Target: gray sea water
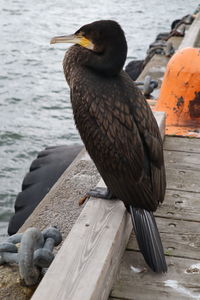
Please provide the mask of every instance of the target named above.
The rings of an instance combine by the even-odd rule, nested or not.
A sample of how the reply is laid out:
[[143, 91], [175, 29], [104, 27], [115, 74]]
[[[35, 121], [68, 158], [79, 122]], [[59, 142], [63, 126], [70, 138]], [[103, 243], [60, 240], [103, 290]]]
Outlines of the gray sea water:
[[155, 38], [158, 33], [168, 31], [172, 21], [194, 11], [200, 1], [176, 0], [167, 1], [153, 0], [127, 0], [123, 1], [115, 0], [92, 0], [88, 1], [84, 0], [56, 0], [36, 0], [32, 1], [16, 0], [0, 0], [0, 23], [1, 27], [0, 34], [0, 240], [6, 235], [8, 219], [14, 210], [14, 202], [17, 194], [20, 190], [23, 178], [28, 169], [31, 162], [42, 149], [47, 146], [73, 143], [79, 141], [79, 136], [74, 125], [69, 97], [69, 91], [64, 78], [62, 68], [62, 61], [66, 47], [65, 45], [50, 46], [49, 41], [52, 36], [74, 33], [81, 25], [100, 19], [113, 19], [119, 22], [125, 31], [129, 48], [128, 59], [143, 58], [149, 45]]

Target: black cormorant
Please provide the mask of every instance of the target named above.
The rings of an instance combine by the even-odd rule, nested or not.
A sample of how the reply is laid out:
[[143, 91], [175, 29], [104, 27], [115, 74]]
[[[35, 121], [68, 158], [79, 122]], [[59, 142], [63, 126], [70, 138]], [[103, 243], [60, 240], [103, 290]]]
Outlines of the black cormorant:
[[134, 84], [130, 77], [122, 69], [126, 59], [127, 51], [127, 45], [124, 33], [119, 24], [111, 20], [102, 20], [85, 25], [73, 34], [69, 36], [54, 37], [50, 43], [75, 43], [66, 53], [63, 63], [65, 77], [70, 87], [71, 99], [75, 122], [85, 146], [107, 186], [107, 190], [90, 190], [89, 195], [107, 198], [116, 197], [122, 200], [131, 215], [139, 247], [148, 265], [156, 272], [166, 272], [167, 268], [162, 245], [159, 234], [153, 214], [160, 202], [163, 202], [166, 184], [162, 142], [158, 126], [150, 108], [140, 91]]

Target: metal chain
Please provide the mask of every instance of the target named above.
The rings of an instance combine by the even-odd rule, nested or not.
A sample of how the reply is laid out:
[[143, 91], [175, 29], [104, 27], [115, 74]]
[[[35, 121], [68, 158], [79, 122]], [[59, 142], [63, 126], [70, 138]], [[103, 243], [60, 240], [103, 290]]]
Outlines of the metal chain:
[[[19, 265], [19, 269], [20, 277], [28, 287], [37, 283], [40, 277], [43, 268], [48, 268], [51, 263], [54, 259], [53, 248], [61, 243], [62, 239], [61, 234], [58, 229], [54, 227], [50, 227], [42, 231], [42, 232], [36, 228], [31, 227], [23, 233], [17, 234], [11, 236], [4, 242], [0, 244], [0, 265], [7, 264], [12, 264], [14, 263]], [[15, 245], [20, 243], [19, 248]]]
[[156, 41], [150, 45], [148, 50], [147, 51], [147, 55], [152, 57], [155, 54], [165, 55], [167, 57], [171, 57], [174, 53], [175, 51], [172, 43], [163, 40], [159, 40], [157, 41]]

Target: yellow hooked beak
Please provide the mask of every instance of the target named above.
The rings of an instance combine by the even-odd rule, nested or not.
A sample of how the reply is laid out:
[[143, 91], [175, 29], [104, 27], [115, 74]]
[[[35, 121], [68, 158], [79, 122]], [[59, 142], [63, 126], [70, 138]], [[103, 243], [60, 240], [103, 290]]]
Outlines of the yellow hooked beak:
[[81, 34], [75, 35], [77, 34], [74, 34], [66, 36], [61, 36], [53, 37], [50, 42], [50, 44], [61, 43], [72, 43], [81, 45], [81, 46], [91, 50], [94, 50], [94, 44], [88, 39], [82, 35]]

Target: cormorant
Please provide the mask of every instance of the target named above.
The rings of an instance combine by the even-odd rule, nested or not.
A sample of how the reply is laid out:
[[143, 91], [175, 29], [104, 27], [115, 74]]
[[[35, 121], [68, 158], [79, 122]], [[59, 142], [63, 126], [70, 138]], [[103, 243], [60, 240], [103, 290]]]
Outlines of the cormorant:
[[107, 199], [116, 197], [122, 200], [131, 215], [134, 229], [140, 249], [148, 265], [156, 272], [167, 272], [167, 267], [162, 244], [153, 214], [157, 207], [164, 199], [166, 184], [162, 142], [158, 126], [150, 108], [144, 97], [128, 75], [122, 69], [126, 59], [127, 51], [127, 44], [123, 30], [117, 22], [110, 20], [102, 20], [85, 25], [73, 34], [69, 36], [54, 37], [50, 43], [75, 43], [66, 53], [63, 62], [64, 73], [70, 88], [71, 99], [75, 122], [87, 150], [95, 164], [108, 189], [94, 189], [87, 194]]

